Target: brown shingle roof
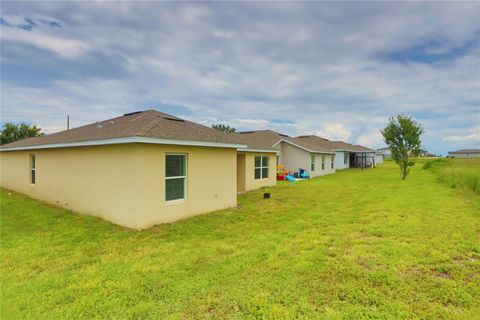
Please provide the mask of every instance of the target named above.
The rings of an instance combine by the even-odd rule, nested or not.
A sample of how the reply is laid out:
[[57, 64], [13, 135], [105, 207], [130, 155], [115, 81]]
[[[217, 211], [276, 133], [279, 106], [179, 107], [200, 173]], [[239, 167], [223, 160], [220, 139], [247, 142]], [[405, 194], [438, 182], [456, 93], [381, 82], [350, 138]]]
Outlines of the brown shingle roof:
[[264, 150], [272, 149], [274, 145], [278, 144], [282, 140], [309, 150], [313, 152], [324, 153], [329, 153], [332, 151], [323, 147], [311, 141], [307, 141], [303, 139], [293, 137], [270, 130], [259, 130], [257, 131], [252, 131], [236, 133], [236, 135], [241, 142], [247, 144], [249, 149]]
[[347, 151], [358, 152], [374, 152], [376, 151], [372, 149], [361, 145], [354, 145], [341, 141], [331, 141], [337, 145], [339, 149], [342, 149]]
[[281, 134], [271, 130], [260, 130], [256, 131], [240, 132], [234, 134], [236, 139], [243, 143], [248, 145], [248, 149], [261, 150], [272, 150], [273, 145], [277, 143], [282, 137]]
[[452, 151], [447, 152], [450, 154], [476, 154], [480, 153], [480, 149], [460, 149], [462, 150]]
[[147, 111], [135, 112], [119, 117], [52, 134], [36, 137], [29, 138], [3, 145], [2, 148], [11, 148], [35, 146], [53, 144], [78, 142], [130, 137], [144, 137], [176, 140], [210, 142], [229, 144], [243, 144], [232, 135], [198, 124], [164, 113], [153, 110], [145, 110]]
[[296, 144], [313, 152], [318, 153], [332, 153], [332, 150], [327, 148], [319, 144], [314, 141], [302, 139], [303, 138], [293, 137], [288, 137], [283, 140]]
[[374, 152], [375, 150], [359, 145], [354, 145], [341, 141], [333, 141], [314, 135], [307, 135], [303, 136], [299, 136], [298, 139], [309, 141], [316, 144], [320, 147], [324, 148], [331, 151], [336, 150], [342, 150], [354, 152]]

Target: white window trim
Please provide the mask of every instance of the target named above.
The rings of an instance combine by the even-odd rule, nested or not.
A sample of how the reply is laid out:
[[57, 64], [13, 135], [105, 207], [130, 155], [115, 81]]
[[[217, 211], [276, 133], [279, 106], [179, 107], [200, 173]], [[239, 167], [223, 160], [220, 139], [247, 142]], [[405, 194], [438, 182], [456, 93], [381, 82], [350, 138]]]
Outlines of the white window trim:
[[[182, 153], [166, 153], [165, 156], [165, 168], [166, 166], [166, 158], [171, 155], [174, 156], [176, 155], [181, 156], [185, 156], [185, 175], [181, 176], [165, 177], [165, 180], [178, 179], [183, 178], [184, 180], [184, 198], [171, 200], [166, 200], [166, 197], [165, 199], [165, 203], [168, 204], [174, 204], [183, 203], [187, 201], [187, 185], [188, 165], [188, 154]], [[165, 198], [166, 196], [166, 182], [165, 184]]]
[[331, 160], [331, 169], [334, 169], [334, 158], [332, 155]]
[[325, 170], [325, 156], [322, 156], [322, 171]]
[[315, 154], [311, 154], [311, 167], [310, 167], [312, 172], [315, 172], [315, 158], [316, 158]]
[[[269, 156], [255, 156], [254, 161], [254, 180], [264, 180], [269, 178], [269, 174], [268, 172], [267, 177], [263, 177], [263, 169], [265, 169], [269, 170]], [[257, 167], [255, 164], [255, 159], [256, 157], [260, 157], [260, 167]], [[255, 178], [255, 173], [256, 169], [260, 169], [260, 177], [259, 179]], [[265, 167], [264, 168], [262, 158], [267, 158], [267, 166]]]

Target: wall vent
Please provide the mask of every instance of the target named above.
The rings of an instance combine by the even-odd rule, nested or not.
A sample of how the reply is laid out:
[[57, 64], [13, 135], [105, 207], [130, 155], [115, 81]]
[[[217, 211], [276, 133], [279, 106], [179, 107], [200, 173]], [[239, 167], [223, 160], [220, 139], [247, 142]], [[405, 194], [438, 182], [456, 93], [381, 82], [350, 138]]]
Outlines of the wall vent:
[[164, 116], [163, 118], [167, 120], [179, 122], [184, 122], [184, 120], [179, 118], [172, 117], [168, 117]]
[[135, 112], [126, 113], [122, 116], [128, 116], [138, 114], [144, 112], [142, 111], [137, 111]]

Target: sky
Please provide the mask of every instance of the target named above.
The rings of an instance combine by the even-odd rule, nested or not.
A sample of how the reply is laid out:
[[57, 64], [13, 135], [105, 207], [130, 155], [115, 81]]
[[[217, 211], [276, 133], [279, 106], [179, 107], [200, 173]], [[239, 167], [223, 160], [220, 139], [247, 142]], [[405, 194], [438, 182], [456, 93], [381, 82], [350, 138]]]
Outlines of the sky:
[[70, 125], [74, 127], [140, 110], [154, 109], [207, 125], [222, 123], [243, 130], [271, 129], [290, 135], [316, 134], [333, 140], [342, 140], [375, 148], [384, 146], [380, 130], [386, 126], [389, 117], [401, 114], [413, 116], [424, 127], [423, 144], [428, 151], [445, 155], [447, 151], [465, 148], [480, 148], [480, 2], [233, 2], [112, 2], [108, 1], [44, 2], [2, 2], [0, 26], [1, 52], [1, 122], [26, 122], [38, 125], [48, 134], [66, 129], [66, 115], [70, 114]]

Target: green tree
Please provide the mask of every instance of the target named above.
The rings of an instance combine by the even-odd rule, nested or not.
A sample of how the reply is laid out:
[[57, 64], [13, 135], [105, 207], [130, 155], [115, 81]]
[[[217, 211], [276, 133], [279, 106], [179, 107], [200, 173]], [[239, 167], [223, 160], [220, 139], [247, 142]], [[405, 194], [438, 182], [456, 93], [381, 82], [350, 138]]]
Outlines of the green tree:
[[20, 140], [30, 137], [33, 137], [43, 135], [40, 128], [35, 125], [30, 125], [26, 123], [15, 124], [13, 123], [6, 123], [1, 126], [0, 132], [0, 143], [1, 145]]
[[413, 157], [417, 157], [422, 150], [421, 141], [420, 137], [424, 131], [420, 124], [419, 124], [409, 116], [399, 115], [398, 116], [390, 118], [387, 127], [381, 130], [384, 140], [391, 150], [393, 160], [399, 165], [401, 173], [401, 178], [405, 179], [409, 172], [411, 167], [415, 164]]
[[213, 127], [211, 128], [228, 133], [232, 133], [236, 132], [236, 129], [228, 125], [220, 124], [215, 124], [211, 126]]

